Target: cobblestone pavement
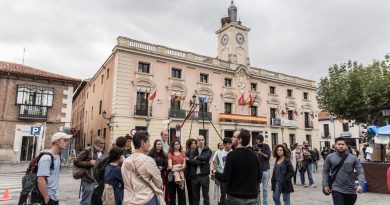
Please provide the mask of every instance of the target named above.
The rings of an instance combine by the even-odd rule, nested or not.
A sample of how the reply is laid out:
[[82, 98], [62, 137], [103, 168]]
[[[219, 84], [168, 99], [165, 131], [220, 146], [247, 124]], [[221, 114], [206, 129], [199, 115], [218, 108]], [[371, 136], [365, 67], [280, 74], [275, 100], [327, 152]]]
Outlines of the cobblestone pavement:
[[[294, 186], [295, 192], [291, 196], [291, 204], [296, 205], [328, 205], [332, 204], [331, 196], [326, 196], [322, 194], [321, 189], [321, 173], [317, 172], [318, 173], [313, 173], [315, 184], [318, 186], [315, 188], [309, 188], [311, 187], [303, 188], [298, 185]], [[70, 168], [63, 168], [61, 172], [60, 179], [60, 205], [75, 205], [79, 204], [78, 196], [80, 184], [80, 180], [74, 180], [72, 177]], [[386, 205], [390, 203], [390, 194], [363, 193], [358, 195], [358, 200], [356, 205]], [[12, 201], [0, 202], [1, 205], [13, 205], [17, 204], [17, 197], [19, 196], [12, 195]], [[213, 199], [212, 185], [210, 186], [210, 196], [211, 202], [210, 204], [214, 205], [218, 203]], [[272, 196], [272, 190], [269, 194], [269, 204], [273, 205]], [[0, 182], [0, 184], [3, 183], [3, 178]], [[299, 175], [297, 181], [299, 184]], [[2, 194], [3, 190], [1, 190], [0, 194]], [[306, 179], [307, 181], [307, 174]]]

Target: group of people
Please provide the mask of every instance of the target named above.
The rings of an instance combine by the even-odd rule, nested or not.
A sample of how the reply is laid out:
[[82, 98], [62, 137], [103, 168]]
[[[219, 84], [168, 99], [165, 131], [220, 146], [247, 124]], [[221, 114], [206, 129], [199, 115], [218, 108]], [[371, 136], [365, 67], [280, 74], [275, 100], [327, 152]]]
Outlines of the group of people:
[[[214, 191], [218, 204], [226, 205], [239, 204], [268, 204], [269, 184], [270, 179], [273, 200], [276, 205], [281, 204], [281, 195], [285, 205], [290, 205], [290, 193], [294, 192], [293, 177], [295, 182], [297, 171], [300, 172], [302, 187], [308, 187], [305, 183], [305, 172], [307, 172], [310, 186], [315, 188], [311, 167], [315, 156], [308, 143], [304, 142], [302, 146], [296, 144], [291, 152], [286, 145], [276, 145], [273, 150], [265, 143], [262, 135], [257, 136], [255, 146], [249, 147], [251, 136], [248, 130], [242, 129], [234, 132], [232, 138], [224, 138], [213, 157], [210, 148], [206, 146], [204, 136], [200, 135], [196, 138], [187, 139], [184, 150], [179, 140], [174, 140], [168, 145], [168, 131], [161, 131], [161, 138], [154, 141], [152, 147], [149, 134], [143, 131], [138, 131], [132, 136], [119, 137], [108, 153], [104, 153], [104, 139], [97, 137], [93, 145], [85, 148], [74, 161], [74, 166], [84, 170], [81, 180], [82, 197], [79, 205], [94, 204], [92, 196], [101, 180], [105, 186], [103, 196], [112, 193], [114, 197], [113, 204], [144, 204], [148, 205], [179, 204], [199, 204], [202, 196], [204, 205], [210, 204], [209, 193], [210, 179], [214, 181], [216, 186]], [[356, 200], [356, 192], [361, 193], [364, 180], [364, 172], [357, 157], [347, 152], [345, 138], [336, 138], [335, 152], [327, 155], [324, 164], [322, 185], [324, 194], [332, 194], [334, 204], [354, 204]], [[71, 136], [63, 133], [56, 133], [52, 138], [52, 147], [51, 152], [54, 157], [54, 168], [50, 167], [51, 161], [50, 157], [45, 155], [39, 162], [38, 171], [38, 186], [43, 198], [43, 204], [58, 205], [59, 152], [66, 148]], [[100, 174], [94, 169], [105, 159], [106, 163]], [[275, 159], [272, 175], [270, 169], [270, 159], [272, 155]], [[356, 170], [359, 184], [355, 187], [353, 170]], [[342, 162], [342, 168], [335, 173], [335, 167]], [[188, 196], [184, 195], [186, 187]], [[106, 187], [111, 187], [111, 192]]]

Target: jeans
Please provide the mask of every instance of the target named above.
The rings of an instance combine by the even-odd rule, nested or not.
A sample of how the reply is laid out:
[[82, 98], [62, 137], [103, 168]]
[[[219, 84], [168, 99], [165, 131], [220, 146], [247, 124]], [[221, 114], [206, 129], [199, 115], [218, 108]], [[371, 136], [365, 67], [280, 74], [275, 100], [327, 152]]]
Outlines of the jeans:
[[318, 170], [318, 161], [312, 163], [312, 168], [313, 172], [317, 172]]
[[91, 200], [92, 194], [94, 190], [94, 185], [95, 187], [96, 182], [84, 181], [86, 180], [81, 179], [81, 185], [82, 195], [80, 203], [80, 205], [89, 205], [91, 204]]
[[265, 170], [267, 171], [263, 171], [262, 178], [262, 183], [263, 199], [263, 205], [268, 205], [268, 198], [269, 186], [269, 182], [271, 171], [269, 170]]
[[332, 191], [333, 204], [336, 205], [354, 205], [357, 199], [357, 194], [346, 194], [335, 191]]
[[313, 185], [314, 183], [312, 175], [312, 163], [309, 163], [304, 166], [304, 170], [300, 171], [300, 176], [302, 185], [306, 184], [305, 183], [305, 173], [307, 170], [310, 185]]
[[177, 195], [178, 200], [178, 205], [185, 205], [186, 203], [185, 191], [184, 189], [180, 189], [180, 186], [174, 182], [168, 182], [169, 191], [170, 199], [170, 205], [176, 205], [176, 193]]
[[226, 195], [225, 204], [228, 205], [258, 205], [258, 201], [257, 198], [249, 199], [242, 199], [234, 197], [228, 194]]
[[194, 205], [199, 205], [200, 201], [200, 189], [202, 189], [202, 194], [204, 203], [203, 204], [205, 205], [209, 205], [209, 186], [210, 180], [208, 175], [203, 175], [205, 176], [198, 176], [193, 179], [192, 180], [193, 199], [193, 201]]
[[146, 205], [158, 205], [157, 197], [155, 194], [150, 201], [145, 204]]
[[283, 196], [284, 205], [290, 205], [290, 193], [282, 193], [281, 192], [281, 187], [280, 182], [278, 179], [276, 182], [275, 190], [273, 194], [273, 199], [275, 203], [275, 205], [281, 205], [280, 199], [280, 195], [282, 194]]
[[228, 184], [226, 183], [220, 182], [220, 184], [221, 196], [219, 205], [224, 205], [226, 204], [225, 201], [226, 196], [227, 192], [227, 188]]

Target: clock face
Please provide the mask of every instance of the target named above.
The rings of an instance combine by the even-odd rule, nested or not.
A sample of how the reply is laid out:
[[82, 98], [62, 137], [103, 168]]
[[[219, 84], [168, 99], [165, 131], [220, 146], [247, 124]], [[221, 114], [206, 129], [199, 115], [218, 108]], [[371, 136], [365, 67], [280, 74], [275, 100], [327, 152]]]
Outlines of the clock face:
[[221, 42], [224, 46], [225, 45], [228, 43], [229, 38], [227, 34], [225, 34], [222, 36]]
[[236, 39], [237, 43], [242, 44], [244, 43], [244, 38], [243, 34], [239, 33], [236, 35]]

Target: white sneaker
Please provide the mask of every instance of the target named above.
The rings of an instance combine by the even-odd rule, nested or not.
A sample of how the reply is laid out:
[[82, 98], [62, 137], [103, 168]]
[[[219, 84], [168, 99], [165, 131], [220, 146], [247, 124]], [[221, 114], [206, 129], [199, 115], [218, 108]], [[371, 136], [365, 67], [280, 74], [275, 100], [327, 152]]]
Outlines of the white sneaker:
[[313, 184], [309, 187], [314, 188], [317, 186], [314, 184]]
[[302, 187], [303, 188], [305, 188], [309, 186], [307, 184], [303, 184]]

